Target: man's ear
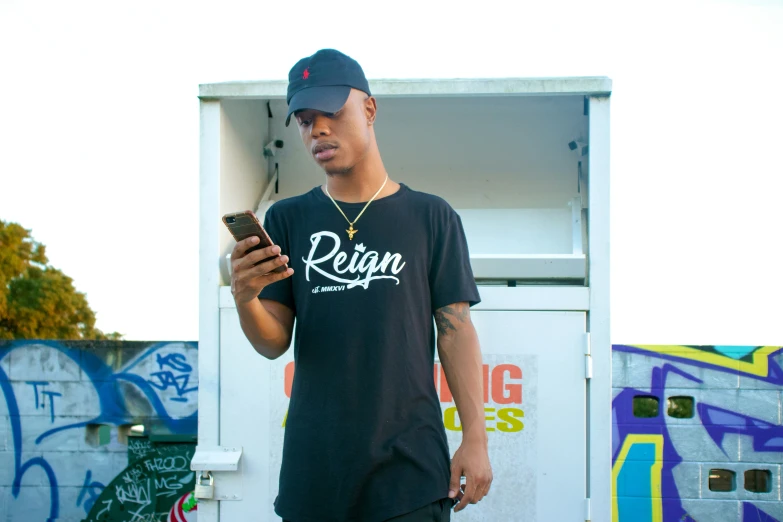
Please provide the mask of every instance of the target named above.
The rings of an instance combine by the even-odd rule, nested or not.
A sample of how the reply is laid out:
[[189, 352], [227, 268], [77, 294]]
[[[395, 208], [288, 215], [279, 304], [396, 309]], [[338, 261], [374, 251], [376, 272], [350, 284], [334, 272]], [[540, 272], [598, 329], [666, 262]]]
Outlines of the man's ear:
[[368, 96], [364, 102], [364, 107], [367, 121], [369, 125], [373, 125], [377, 115], [377, 104], [376, 99], [372, 96]]

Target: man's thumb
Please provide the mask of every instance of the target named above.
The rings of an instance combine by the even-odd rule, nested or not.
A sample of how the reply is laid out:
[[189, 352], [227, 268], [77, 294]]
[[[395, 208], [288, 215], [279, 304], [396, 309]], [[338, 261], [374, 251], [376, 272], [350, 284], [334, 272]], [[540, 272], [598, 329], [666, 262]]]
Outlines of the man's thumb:
[[449, 498], [455, 498], [459, 489], [461, 475], [461, 471], [455, 467], [452, 467], [451, 472], [451, 477], [449, 487]]

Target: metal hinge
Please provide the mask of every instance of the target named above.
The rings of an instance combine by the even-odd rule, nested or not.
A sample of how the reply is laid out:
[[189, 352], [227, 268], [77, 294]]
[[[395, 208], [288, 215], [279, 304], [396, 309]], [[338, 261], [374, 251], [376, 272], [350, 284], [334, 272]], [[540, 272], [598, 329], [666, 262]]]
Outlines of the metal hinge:
[[585, 522], [591, 522], [591, 500], [590, 498], [586, 498], [584, 502], [584, 510]]
[[590, 332], [584, 334], [584, 345], [585, 367], [585, 379], [591, 379], [593, 374], [593, 369], [591, 351], [591, 343]]

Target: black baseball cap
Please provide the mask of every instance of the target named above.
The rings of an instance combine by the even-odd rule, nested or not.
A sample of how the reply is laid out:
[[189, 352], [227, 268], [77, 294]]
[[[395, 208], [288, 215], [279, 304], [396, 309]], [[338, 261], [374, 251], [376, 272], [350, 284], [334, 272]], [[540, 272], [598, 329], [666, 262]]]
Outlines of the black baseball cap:
[[321, 49], [311, 56], [299, 60], [289, 72], [289, 81], [287, 94], [288, 112], [285, 124], [289, 125], [291, 115], [296, 111], [308, 109], [330, 113], [334, 113], [341, 109], [348, 99], [352, 88], [358, 89], [370, 95], [369, 84], [360, 65], [353, 59], [335, 49]]

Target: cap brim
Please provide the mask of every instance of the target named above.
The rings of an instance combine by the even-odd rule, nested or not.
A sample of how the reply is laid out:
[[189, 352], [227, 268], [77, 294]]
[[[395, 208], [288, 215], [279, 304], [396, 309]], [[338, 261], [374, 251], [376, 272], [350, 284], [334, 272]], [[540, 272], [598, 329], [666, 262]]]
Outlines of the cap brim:
[[287, 127], [294, 112], [307, 109], [330, 113], [334, 113], [340, 110], [345, 104], [351, 92], [351, 86], [320, 86], [307, 88], [300, 91], [293, 95], [289, 104], [287, 117], [285, 123]]

